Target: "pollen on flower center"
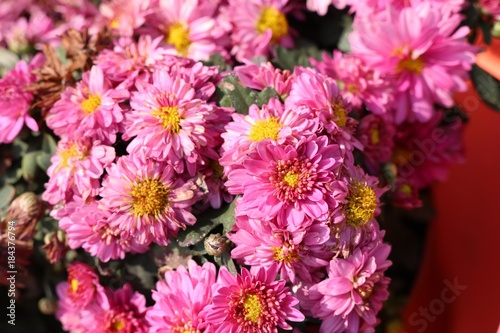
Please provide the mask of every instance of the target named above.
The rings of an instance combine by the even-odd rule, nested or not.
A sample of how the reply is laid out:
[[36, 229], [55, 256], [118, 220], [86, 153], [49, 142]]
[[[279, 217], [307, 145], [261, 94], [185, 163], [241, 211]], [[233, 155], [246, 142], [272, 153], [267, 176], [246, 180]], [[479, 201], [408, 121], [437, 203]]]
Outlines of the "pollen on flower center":
[[269, 28], [272, 32], [272, 42], [276, 42], [280, 39], [288, 34], [289, 28], [288, 22], [285, 15], [277, 9], [273, 7], [266, 7], [262, 12], [257, 23], [257, 31], [261, 34], [265, 32]]
[[79, 284], [77, 280], [75, 279], [71, 279], [70, 282], [70, 286], [72, 291], [75, 292], [78, 290], [78, 286]]
[[181, 23], [174, 23], [168, 27], [167, 43], [174, 45], [179, 54], [183, 56], [187, 56], [188, 49], [191, 44], [189, 37], [189, 30]]
[[370, 141], [372, 145], [376, 145], [379, 144], [380, 140], [380, 134], [378, 129], [376, 128], [372, 128], [371, 131], [371, 139]]
[[254, 323], [258, 323], [261, 315], [263, 311], [261, 301], [260, 301], [258, 296], [253, 294], [249, 294], [251, 295], [247, 295], [243, 303], [243, 306], [245, 319], [248, 319]]
[[172, 107], [164, 106], [159, 109], [153, 110], [152, 115], [160, 120], [160, 122], [164, 128], [170, 130], [173, 134], [178, 134], [181, 128], [180, 123], [181, 118], [179, 114], [177, 106]]
[[294, 202], [304, 198], [312, 189], [315, 183], [316, 175], [315, 169], [310, 169], [311, 165], [308, 159], [295, 158], [290, 160], [280, 160], [276, 162], [276, 168], [274, 173], [272, 173], [269, 179], [271, 183], [277, 188], [276, 194], [277, 198], [283, 201], [289, 201]]
[[159, 179], [145, 179], [133, 185], [130, 194], [132, 198], [131, 210], [136, 217], [140, 217], [145, 215], [154, 216], [160, 215], [168, 204], [168, 197], [169, 189]]
[[93, 94], [95, 95], [89, 95], [87, 99], [81, 102], [81, 107], [84, 113], [86, 114], [90, 114], [94, 112], [101, 104], [101, 97], [97, 94]]
[[76, 145], [72, 144], [69, 148], [63, 150], [58, 153], [61, 159], [60, 166], [60, 168], [65, 168], [69, 166], [69, 159], [73, 157], [78, 157], [79, 155], [78, 149], [77, 149]]
[[114, 320], [111, 326], [111, 330], [114, 332], [120, 332], [126, 326], [124, 321], [120, 319], [116, 320]]
[[295, 262], [299, 259], [299, 255], [297, 249], [290, 248], [285, 246], [281, 246], [283, 247], [272, 247], [273, 253], [273, 259], [278, 262], [282, 262], [290, 264]]
[[334, 120], [336, 124], [340, 127], [345, 127], [347, 122], [347, 115], [348, 111], [346, 109], [344, 105], [341, 101], [334, 101], [331, 103], [332, 107], [334, 116]]
[[300, 174], [290, 171], [283, 177], [283, 181], [289, 186], [295, 188], [297, 187], [299, 182], [299, 178]]
[[405, 70], [413, 73], [420, 74], [424, 68], [425, 64], [422, 58], [420, 57], [413, 59], [412, 60], [411, 55], [409, 58], [401, 59], [398, 64], [396, 68], [396, 71], [400, 72]]
[[407, 195], [411, 195], [413, 191], [411, 186], [410, 185], [405, 183], [405, 184], [402, 185], [399, 189], [400, 192]]
[[267, 138], [276, 141], [278, 138], [279, 132], [283, 125], [279, 123], [279, 119], [275, 117], [270, 117], [265, 120], [258, 120], [252, 127], [249, 134], [249, 140], [256, 142], [258, 142]]
[[376, 195], [372, 187], [364, 185], [360, 183], [354, 183], [350, 185], [349, 195], [346, 197], [347, 203], [345, 208], [346, 212], [346, 217], [347, 223], [354, 227], [359, 227], [364, 225], [371, 220], [374, 216], [375, 211], [377, 207]]

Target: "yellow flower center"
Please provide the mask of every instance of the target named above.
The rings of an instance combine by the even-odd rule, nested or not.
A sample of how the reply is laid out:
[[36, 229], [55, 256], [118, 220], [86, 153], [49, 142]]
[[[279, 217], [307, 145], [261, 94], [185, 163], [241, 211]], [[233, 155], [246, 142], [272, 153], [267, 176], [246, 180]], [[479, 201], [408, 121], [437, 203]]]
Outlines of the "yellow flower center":
[[262, 305], [257, 295], [251, 294], [246, 296], [244, 303], [243, 301], [243, 306], [245, 315], [245, 319], [248, 319], [254, 323], [258, 323], [261, 313], [263, 312]]
[[83, 101], [82, 100], [81, 107], [82, 109], [85, 114], [90, 114], [94, 112], [101, 104], [101, 97], [97, 94], [93, 95], [89, 95], [87, 99]]
[[411, 157], [411, 152], [408, 150], [403, 148], [397, 147], [393, 150], [392, 162], [398, 166], [404, 165], [408, 163], [410, 161]]
[[258, 120], [252, 127], [249, 134], [249, 140], [256, 142], [258, 142], [267, 138], [276, 141], [278, 137], [279, 132], [283, 125], [279, 123], [279, 119], [275, 117], [270, 117], [265, 120]]
[[146, 215], [155, 217], [161, 214], [168, 205], [168, 195], [169, 191], [167, 186], [165, 186], [159, 179], [145, 179], [132, 186], [130, 193], [132, 200], [131, 210], [136, 217], [140, 217]]
[[175, 23], [170, 25], [168, 29], [167, 39], [167, 43], [174, 45], [179, 54], [183, 56], [187, 56], [189, 46], [191, 45], [191, 41], [189, 39], [189, 30], [181, 23]]
[[372, 128], [371, 131], [371, 144], [373, 145], [377, 145], [380, 141], [380, 134], [378, 129], [376, 128]]
[[60, 166], [60, 168], [67, 168], [69, 164], [69, 159], [73, 157], [78, 157], [79, 155], [76, 145], [72, 144], [69, 148], [63, 150], [58, 153], [61, 159]]
[[349, 194], [347, 197], [347, 203], [345, 209], [347, 223], [354, 227], [359, 227], [364, 225], [374, 217], [374, 214], [377, 207], [375, 191], [369, 186], [364, 185], [360, 183], [353, 183], [350, 187]]
[[415, 59], [411, 59], [411, 53], [409, 58], [405, 58], [400, 60], [396, 68], [396, 71], [400, 72], [401, 71], [405, 71], [405, 70], [413, 73], [420, 74], [424, 68], [425, 64], [422, 58], [420, 57], [419, 57]]
[[273, 7], [266, 7], [262, 12], [258, 20], [257, 25], [257, 31], [261, 34], [270, 29], [272, 32], [272, 42], [276, 43], [280, 39], [288, 34], [289, 28], [288, 22], [285, 15], [277, 9]]
[[291, 171], [288, 171], [286, 175], [283, 177], [283, 181], [289, 186], [295, 188], [297, 187], [299, 182], [299, 178], [300, 174], [299, 173], [295, 173]]
[[399, 189], [400, 192], [405, 194], [407, 195], [411, 195], [413, 191], [411, 186], [408, 184], [403, 184]]
[[332, 105], [335, 121], [336, 124], [340, 127], [345, 127], [347, 122], [347, 111], [344, 106], [341, 102], [333, 102]]
[[295, 249], [290, 249], [284, 246], [280, 247], [272, 247], [273, 253], [273, 259], [278, 262], [291, 263], [296, 262], [299, 258], [298, 251]]
[[179, 114], [177, 106], [171, 107], [165, 106], [159, 109], [153, 110], [152, 115], [160, 120], [160, 122], [165, 129], [170, 130], [171, 133], [178, 134], [181, 128], [180, 123], [181, 118]]
[[119, 319], [118, 320], [114, 320], [111, 326], [112, 331], [117, 332], [121, 331], [126, 326], [123, 320]]
[[74, 293], [78, 290], [78, 286], [79, 284], [77, 280], [75, 279], [71, 279], [70, 281], [70, 285], [71, 289], [73, 292]]

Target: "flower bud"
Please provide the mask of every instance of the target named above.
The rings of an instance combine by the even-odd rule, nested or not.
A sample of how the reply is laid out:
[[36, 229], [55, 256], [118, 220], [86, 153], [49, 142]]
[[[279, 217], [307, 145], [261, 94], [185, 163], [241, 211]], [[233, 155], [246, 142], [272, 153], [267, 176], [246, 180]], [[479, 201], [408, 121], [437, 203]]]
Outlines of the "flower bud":
[[52, 265], [53, 264], [61, 260], [66, 254], [68, 250], [66, 238], [66, 234], [61, 230], [57, 230], [57, 232], [51, 232], [45, 235], [44, 240], [45, 245], [41, 246], [46, 252], [46, 257]]
[[204, 247], [207, 253], [208, 254], [214, 256], [220, 256], [225, 252], [226, 252], [228, 245], [228, 240], [224, 237], [219, 234], [212, 234], [205, 238], [204, 243]]
[[30, 240], [33, 236], [37, 222], [43, 217], [44, 211], [44, 206], [42, 200], [37, 195], [32, 192], [25, 192], [12, 201], [9, 208], [7, 216], [5, 220], [7, 222], [14, 221], [15, 228], [14, 232], [16, 236], [16, 241], [25, 241]]

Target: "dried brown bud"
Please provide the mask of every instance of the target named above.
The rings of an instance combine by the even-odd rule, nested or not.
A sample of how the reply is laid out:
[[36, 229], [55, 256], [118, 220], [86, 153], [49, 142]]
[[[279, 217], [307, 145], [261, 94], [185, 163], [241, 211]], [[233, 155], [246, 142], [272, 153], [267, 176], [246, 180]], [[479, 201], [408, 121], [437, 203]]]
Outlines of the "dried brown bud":
[[52, 265], [53, 264], [61, 260], [66, 254], [69, 249], [67, 245], [66, 235], [61, 229], [56, 232], [51, 232], [45, 235], [44, 241], [45, 245], [41, 247], [46, 251], [46, 257]]
[[9, 222], [14, 221], [14, 232], [16, 241], [31, 241], [34, 233], [37, 222], [44, 216], [44, 208], [43, 201], [35, 194], [31, 192], [25, 192], [15, 199], [10, 205], [5, 221], [3, 231], [7, 227]]
[[208, 254], [214, 256], [220, 256], [225, 252], [226, 252], [228, 245], [228, 240], [224, 237], [219, 234], [210, 234], [204, 241], [204, 247], [207, 253]]
[[40, 312], [45, 315], [54, 315], [57, 311], [57, 303], [54, 299], [45, 297], [46, 298], [41, 298], [38, 303], [38, 307]]

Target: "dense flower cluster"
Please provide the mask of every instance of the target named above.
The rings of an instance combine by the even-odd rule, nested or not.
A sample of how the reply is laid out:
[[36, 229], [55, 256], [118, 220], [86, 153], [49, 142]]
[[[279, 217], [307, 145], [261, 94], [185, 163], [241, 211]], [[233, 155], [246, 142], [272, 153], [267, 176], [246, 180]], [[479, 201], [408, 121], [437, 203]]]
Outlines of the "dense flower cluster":
[[[290, 0], [161, 0], [57, 1], [5, 0], [0, 5], [0, 46], [21, 53], [33, 52], [34, 56], [17, 62], [0, 80], [0, 144], [10, 144], [25, 133], [58, 137], [54, 155], [45, 158], [47, 179], [42, 196], [65, 239], [62, 245], [106, 263], [168, 247], [183, 247], [192, 252], [182, 265], [165, 266], [151, 295], [155, 305], [146, 307], [146, 297], [127, 283], [117, 290], [101, 285], [98, 274], [89, 265], [76, 261], [68, 266], [68, 281], [57, 284], [59, 310], [57, 316], [66, 331], [101, 333], [121, 332], [248, 333], [298, 329], [292, 323], [314, 318], [321, 321], [320, 332], [373, 332], [382, 303], [388, 298], [390, 248], [377, 221], [383, 202], [408, 209], [420, 206], [419, 191], [445, 178], [450, 165], [463, 160], [463, 121], [447, 117], [454, 93], [463, 90], [477, 50], [465, 41], [470, 28], [460, 26], [465, 0], [425, 0], [395, 1], [308, 0], [301, 3]], [[321, 59], [310, 59], [310, 66], [278, 67], [279, 62], [270, 62], [281, 47], [293, 48], [299, 34], [292, 24], [300, 21], [306, 8], [323, 16], [334, 6], [355, 16], [349, 39], [351, 52], [322, 53]], [[194, 242], [219, 232], [224, 243], [216, 259]], [[493, 1], [481, 1], [484, 10], [495, 16], [499, 12]], [[218, 61], [235, 67], [227, 71], [210, 64]], [[230, 206], [235, 216], [219, 215]]]

